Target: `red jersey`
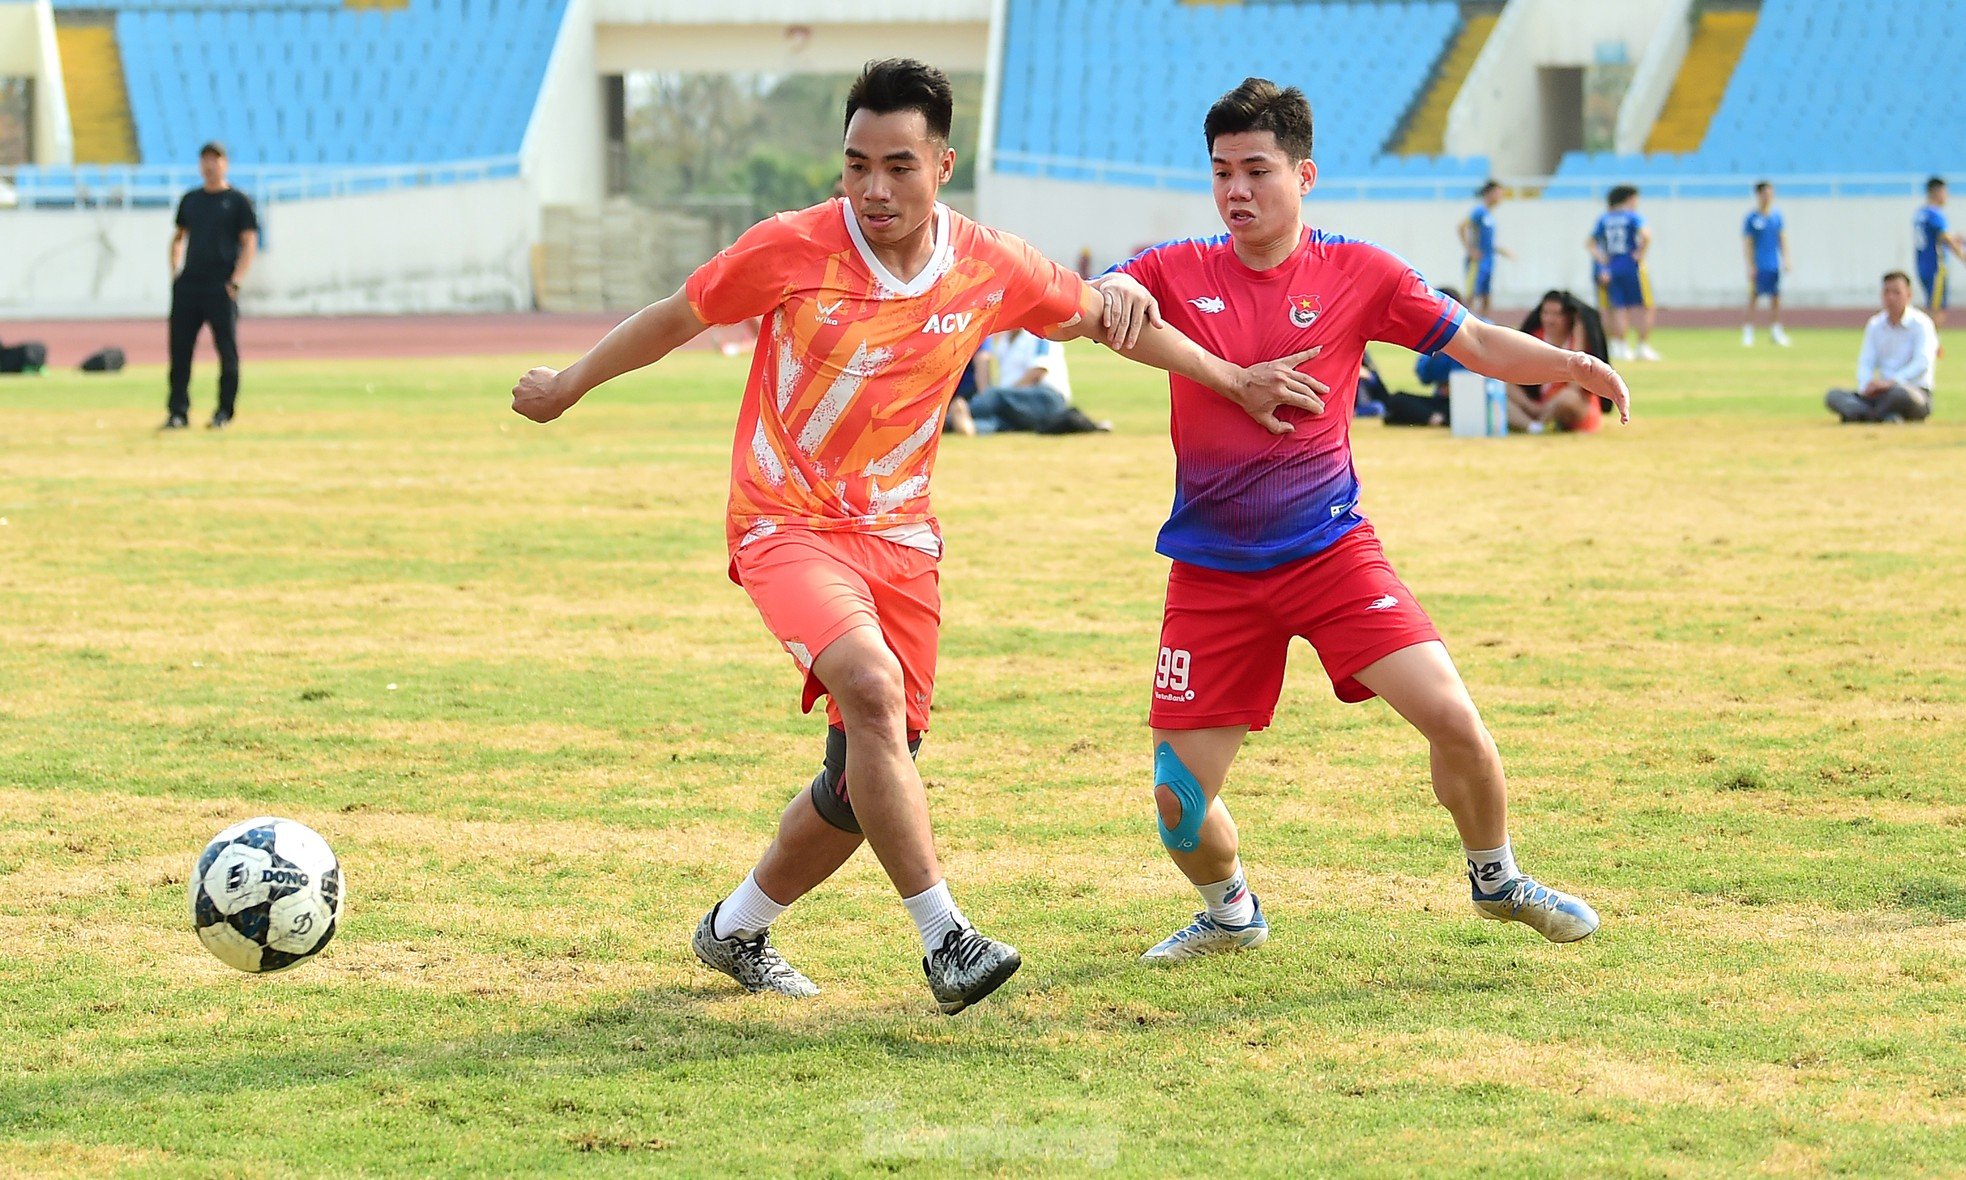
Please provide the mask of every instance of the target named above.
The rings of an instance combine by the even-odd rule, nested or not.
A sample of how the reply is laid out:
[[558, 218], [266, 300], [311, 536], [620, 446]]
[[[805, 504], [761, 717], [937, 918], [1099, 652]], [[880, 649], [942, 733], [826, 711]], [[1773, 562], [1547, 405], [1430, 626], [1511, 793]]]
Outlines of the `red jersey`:
[[1362, 522], [1349, 436], [1360, 364], [1368, 341], [1384, 341], [1425, 353], [1437, 351], [1456, 335], [1465, 309], [1433, 289], [1405, 262], [1379, 246], [1306, 227], [1297, 250], [1276, 267], [1259, 273], [1241, 262], [1228, 235], [1158, 244], [1116, 268], [1140, 281], [1157, 299], [1167, 322], [1219, 357], [1244, 367], [1317, 347], [1324, 350], [1300, 369], [1330, 388], [1322, 416], [1286, 408], [1278, 414], [1296, 431], [1274, 436], [1231, 401], [1184, 377], [1170, 375], [1176, 487], [1172, 511], [1158, 538], [1158, 552], [1182, 562], [1231, 572], [1268, 569], [1324, 550]]

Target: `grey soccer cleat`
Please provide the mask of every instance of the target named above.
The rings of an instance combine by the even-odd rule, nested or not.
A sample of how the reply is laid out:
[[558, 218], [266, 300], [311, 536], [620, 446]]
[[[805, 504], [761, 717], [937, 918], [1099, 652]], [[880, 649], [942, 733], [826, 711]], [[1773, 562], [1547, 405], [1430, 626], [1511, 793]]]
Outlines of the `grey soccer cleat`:
[[940, 1011], [946, 1015], [954, 1015], [991, 994], [1014, 974], [1021, 965], [1021, 957], [1014, 947], [981, 935], [973, 927], [963, 926], [945, 935], [942, 945], [923, 960], [925, 974]]
[[1599, 927], [1599, 917], [1591, 907], [1579, 898], [1542, 885], [1526, 875], [1520, 875], [1491, 894], [1475, 893], [1472, 898], [1473, 907], [1482, 917], [1495, 920], [1522, 922], [1553, 942], [1566, 943], [1584, 939]]
[[692, 949], [704, 964], [729, 976], [751, 993], [769, 992], [796, 997], [809, 997], [819, 994], [820, 989], [805, 976], [786, 962], [776, 949], [769, 944], [769, 930], [762, 930], [749, 938], [729, 937], [719, 938], [714, 933], [715, 918], [721, 906], [721, 901], [700, 922], [692, 938]]

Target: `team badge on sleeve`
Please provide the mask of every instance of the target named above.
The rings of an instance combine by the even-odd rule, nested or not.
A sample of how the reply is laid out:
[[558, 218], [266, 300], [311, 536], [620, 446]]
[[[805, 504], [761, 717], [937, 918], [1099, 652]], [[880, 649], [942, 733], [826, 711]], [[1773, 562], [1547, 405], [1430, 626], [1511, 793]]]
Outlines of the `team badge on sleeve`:
[[1294, 295], [1289, 297], [1289, 318], [1292, 325], [1300, 329], [1309, 328], [1322, 313], [1321, 297], [1314, 295]]

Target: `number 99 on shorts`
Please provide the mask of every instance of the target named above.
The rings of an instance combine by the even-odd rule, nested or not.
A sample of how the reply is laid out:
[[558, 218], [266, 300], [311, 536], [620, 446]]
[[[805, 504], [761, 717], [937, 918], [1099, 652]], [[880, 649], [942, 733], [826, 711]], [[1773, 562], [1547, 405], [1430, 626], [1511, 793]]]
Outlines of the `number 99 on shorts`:
[[1187, 649], [1173, 649], [1164, 646], [1159, 649], [1155, 683], [1156, 691], [1186, 695], [1186, 699], [1193, 699], [1190, 688], [1191, 654]]

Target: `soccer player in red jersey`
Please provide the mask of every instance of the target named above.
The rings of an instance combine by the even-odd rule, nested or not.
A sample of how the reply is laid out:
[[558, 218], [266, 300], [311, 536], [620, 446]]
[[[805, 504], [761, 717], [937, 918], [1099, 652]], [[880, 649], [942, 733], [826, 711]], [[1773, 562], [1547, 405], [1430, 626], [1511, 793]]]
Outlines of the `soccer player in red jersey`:
[[1514, 383], [1568, 382], [1611, 400], [1628, 421], [1628, 393], [1619, 375], [1601, 361], [1480, 320], [1432, 288], [1402, 260], [1377, 246], [1303, 225], [1302, 202], [1315, 183], [1311, 110], [1302, 93], [1253, 77], [1215, 103], [1204, 121], [1224, 235], [1159, 244], [1120, 265], [1101, 285], [1141, 316], [1162, 319], [1225, 360], [1317, 350], [1305, 371], [1330, 390], [1321, 413], [1281, 408], [1289, 433], [1267, 433], [1232, 403], [1177, 374], [1170, 379], [1177, 491], [1157, 548], [1172, 559], [1151, 708], [1156, 797], [1162, 840], [1206, 904], [1194, 921], [1146, 952], [1147, 961], [1166, 962], [1256, 947], [1267, 938], [1267, 923], [1240, 866], [1237, 829], [1219, 793], [1245, 736], [1270, 724], [1279, 697], [1290, 640], [1301, 635], [1313, 645], [1341, 701], [1381, 697], [1428, 738], [1435, 794], [1460, 831], [1475, 908], [1486, 917], [1524, 922], [1556, 942], [1591, 934], [1599, 919], [1583, 901], [1539, 884], [1516, 867], [1508, 836], [1505, 780], [1499, 755], [1436, 629], [1388, 564], [1369, 522], [1361, 515], [1348, 431], [1360, 360], [1367, 341], [1381, 340], [1425, 353], [1443, 350], [1471, 369]]
[[950, 86], [942, 72], [912, 60], [870, 63], [845, 102], [844, 197], [759, 223], [690, 277], [681, 291], [629, 318], [567, 370], [533, 369], [514, 388], [514, 410], [538, 422], [552, 421], [598, 384], [659, 360], [710, 326], [764, 317], [737, 421], [727, 525], [730, 571], [801, 672], [804, 708], [827, 695], [830, 730], [822, 770], [786, 807], [776, 837], [745, 882], [704, 916], [691, 942], [698, 958], [751, 990], [803, 996], [818, 990], [769, 943], [769, 926], [789, 905], [841, 867], [866, 839], [919, 927], [929, 985], [942, 1012], [954, 1013], [995, 991], [1020, 965], [1015, 948], [976, 932], [951, 897], [934, 848], [925, 794], [912, 758], [929, 723], [940, 615], [938, 565], [943, 543], [929, 504], [929, 479], [947, 406], [965, 366], [986, 335], [1021, 327], [1042, 333], [1066, 325], [1121, 346], [1135, 359], [1183, 373], [1273, 424], [1279, 406], [1319, 406], [1320, 383], [1293, 370], [1302, 355], [1248, 368], [1226, 364], [1164, 326], [1149, 327], [1020, 240], [977, 225], [935, 200], [952, 171]]

